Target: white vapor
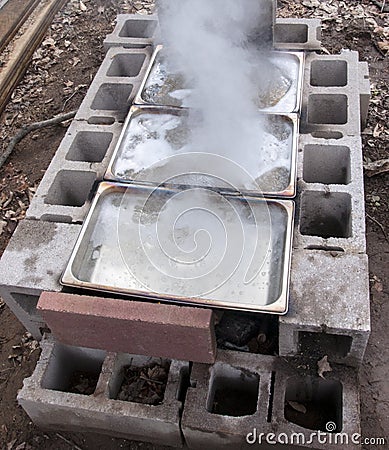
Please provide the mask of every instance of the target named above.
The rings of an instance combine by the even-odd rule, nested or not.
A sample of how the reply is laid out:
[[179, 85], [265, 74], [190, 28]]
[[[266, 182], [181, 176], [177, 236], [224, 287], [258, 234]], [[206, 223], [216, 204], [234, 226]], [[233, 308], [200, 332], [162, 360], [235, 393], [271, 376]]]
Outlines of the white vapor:
[[202, 122], [192, 117], [192, 146], [194, 150], [219, 154], [235, 161], [251, 173], [258, 173], [258, 155], [263, 137], [264, 125], [261, 121], [255, 101], [260, 90], [264, 90], [271, 79], [270, 69], [266, 62], [265, 52], [261, 50], [258, 37], [266, 34], [266, 15], [257, 0], [159, 0], [159, 16], [162, 42], [165, 47], [170, 67], [182, 73], [193, 89], [191, 93], [190, 104], [201, 111]]

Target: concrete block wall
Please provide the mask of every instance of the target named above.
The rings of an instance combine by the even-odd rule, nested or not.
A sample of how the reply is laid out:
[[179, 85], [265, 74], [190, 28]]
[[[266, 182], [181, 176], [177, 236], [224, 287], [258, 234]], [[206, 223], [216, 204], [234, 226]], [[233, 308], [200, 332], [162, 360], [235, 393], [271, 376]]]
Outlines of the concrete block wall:
[[[307, 376], [307, 368], [303, 369], [283, 358], [269, 356], [237, 353], [230, 351], [220, 351], [214, 365], [192, 364], [191, 381], [187, 394], [182, 419], [182, 428], [186, 444], [191, 449], [201, 449], [206, 448], [219, 449], [256, 448], [259, 436], [262, 432], [262, 448], [305, 448], [330, 450], [338, 448], [339, 444], [333, 445], [327, 432], [326, 423], [334, 422], [336, 432], [348, 433], [350, 437], [355, 433], [360, 433], [359, 400], [356, 375], [353, 370], [342, 367], [333, 367], [331, 374], [326, 374], [325, 379], [318, 377], [315, 368]], [[314, 430], [319, 430], [326, 434], [326, 443], [310, 437]], [[296, 402], [301, 405], [309, 404], [304, 414], [292, 408], [289, 402]], [[290, 441], [285, 443], [285, 435], [290, 439], [293, 433], [299, 433], [299, 445], [293, 445]], [[266, 435], [271, 433], [273, 444], [266, 442]], [[275, 440], [283, 435], [284, 445]], [[358, 445], [349, 445], [349, 449], [360, 449]], [[249, 442], [245, 439], [249, 436]]]
[[291, 273], [289, 310], [286, 315], [279, 318], [279, 354], [283, 356], [295, 356], [304, 353], [318, 359], [325, 355], [332, 361], [357, 367], [361, 365], [370, 332], [370, 320], [368, 270], [366, 251], [362, 144], [360, 135], [361, 125], [366, 121], [370, 90], [367, 64], [359, 62], [357, 52], [344, 51], [338, 55], [319, 55], [313, 52], [307, 53], [304, 79], [297, 168], [297, 196]]
[[[325, 378], [318, 377], [315, 366], [310, 370], [285, 358], [240, 353], [229, 351], [220, 351], [215, 363], [211, 365], [194, 363], [191, 370], [189, 363], [120, 353], [112, 353], [61, 344], [46, 337], [42, 343], [42, 353], [33, 375], [27, 379], [18, 395], [18, 401], [37, 425], [44, 429], [72, 431], [92, 431], [179, 448], [184, 444], [190, 449], [249, 448], [259, 443], [251, 440], [258, 436], [266, 448], [266, 436], [273, 440], [284, 437], [300, 439], [287, 447], [291, 449], [303, 448], [334, 450], [340, 446], [336, 440], [336, 432], [351, 435], [360, 432], [359, 396], [356, 370], [333, 365], [332, 372], [325, 373]], [[168, 379], [162, 403], [154, 406], [117, 400], [118, 394], [123, 377], [123, 367], [131, 365], [137, 367], [147, 367], [154, 363], [170, 363]], [[90, 395], [68, 392], [71, 378], [75, 371], [88, 372], [97, 378], [96, 386]], [[321, 430], [321, 442], [311, 435]], [[292, 405], [297, 404], [306, 408], [305, 414]], [[346, 448], [359, 449], [359, 445], [350, 443]], [[328, 423], [334, 426], [335, 433], [329, 433]], [[285, 448], [280, 443], [274, 448]]]
[[314, 137], [331, 138], [341, 138], [345, 136], [359, 136], [361, 132], [361, 123], [365, 123], [370, 89], [369, 87], [366, 63], [359, 62], [358, 52], [345, 50], [338, 55], [319, 55], [314, 52], [308, 53], [306, 57], [303, 90], [303, 97], [300, 127], [300, 133], [311, 133]]
[[97, 182], [101, 181], [103, 177], [121, 132], [122, 124], [116, 122], [110, 125], [91, 125], [84, 121], [74, 120], [66, 133], [36, 192], [26, 213], [27, 219], [32, 219], [59, 222], [82, 223], [89, 209], [91, 200]]
[[30, 219], [45, 220], [60, 222], [81, 223], [89, 210], [91, 198], [98, 182], [102, 180], [122, 128], [122, 123], [131, 105], [136, 92], [139, 88], [150, 59], [151, 52], [150, 48], [128, 50], [118, 47], [109, 50], [90, 87], [79, 109], [75, 118], [42, 180], [27, 212], [26, 217]]
[[[18, 395], [18, 401], [36, 425], [46, 430], [62, 430], [80, 432], [88, 431], [101, 433], [133, 440], [146, 440], [155, 444], [176, 447], [181, 447], [183, 443], [180, 427], [180, 416], [189, 370], [189, 364], [185, 362], [118, 353], [107, 353], [103, 351], [69, 346], [58, 343], [51, 339], [44, 339], [41, 344], [42, 353], [32, 376], [24, 380], [24, 385]], [[123, 368], [128, 366], [139, 367], [148, 367], [155, 363], [169, 365], [168, 379], [162, 402], [156, 405], [138, 403], [116, 399], [123, 379]], [[73, 373], [82, 371], [97, 378], [97, 383], [93, 393], [89, 395], [69, 392]]]
[[[113, 47], [132, 48], [141, 48], [155, 44], [155, 39], [158, 38], [159, 28], [157, 15], [121, 14], [117, 16], [115, 30], [104, 39], [104, 46], [107, 50]], [[321, 21], [317, 19], [275, 18], [274, 29], [274, 48], [282, 50], [321, 50]]]
[[63, 290], [59, 282], [63, 270], [70, 256], [74, 244], [81, 229], [80, 225], [47, 222], [43, 221], [25, 220], [20, 222], [13, 236], [0, 261], [0, 295], [28, 331], [38, 340], [42, 337], [41, 330], [46, 327], [45, 322], [36, 308], [41, 293], [46, 290], [57, 292]]
[[[313, 357], [328, 355], [330, 361], [359, 367], [362, 360], [370, 329], [367, 259], [365, 255], [362, 166], [361, 162], [360, 123], [366, 120], [369, 97], [368, 68], [353, 51], [331, 56], [308, 53], [305, 74], [304, 97], [298, 166], [298, 191], [295, 235], [291, 274], [290, 312], [279, 319], [279, 351], [282, 356], [297, 356], [310, 351]], [[95, 184], [101, 179], [122, 127], [122, 121], [150, 57], [151, 47], [143, 49], [157, 31], [157, 22], [152, 16], [121, 16], [116, 29], [104, 44], [110, 49], [98, 73], [41, 184], [27, 214], [28, 219], [21, 223], [0, 263], [0, 294], [29, 331], [39, 340], [46, 325], [35, 305], [42, 291], [61, 292], [59, 280], [86, 215]], [[342, 387], [342, 432], [358, 432], [359, 420], [357, 383], [354, 370], [344, 367], [329, 374], [330, 386], [316, 377], [299, 378], [296, 370], [286, 365], [284, 358], [219, 351], [215, 365], [194, 364], [182, 421], [182, 430], [189, 448], [209, 447], [210, 443], [220, 447], [243, 448], [246, 436], [256, 425], [259, 431], [300, 432], [307, 436], [307, 428], [285, 418], [285, 397], [290, 401], [312, 400], [306, 392], [316, 392], [314, 400], [319, 406], [331, 390], [339, 407], [339, 382]], [[180, 412], [189, 368], [189, 363], [171, 362], [168, 386], [163, 404], [157, 407], [118, 401], [112, 397], [118, 383], [120, 368], [136, 357], [44, 341], [41, 359], [33, 376], [27, 379], [18, 399], [35, 423], [48, 428], [81, 431], [87, 430], [174, 446], [181, 446]], [[311, 50], [320, 48], [319, 22], [314, 20], [276, 19], [276, 48], [295, 50]], [[211, 412], [217, 384], [223, 389], [230, 387], [250, 397], [257, 395], [256, 409], [243, 416], [228, 415]], [[89, 396], [66, 392], [63, 369], [69, 365], [77, 370], [95, 370], [100, 376], [95, 393]], [[309, 448], [337, 448], [321, 445]], [[337, 107], [325, 108], [332, 101]], [[323, 228], [331, 230], [323, 236]]]

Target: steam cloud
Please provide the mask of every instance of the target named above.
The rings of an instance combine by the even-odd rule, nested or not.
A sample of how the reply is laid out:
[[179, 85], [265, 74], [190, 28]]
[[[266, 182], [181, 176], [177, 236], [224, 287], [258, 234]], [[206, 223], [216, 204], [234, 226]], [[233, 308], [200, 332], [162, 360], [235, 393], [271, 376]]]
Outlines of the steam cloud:
[[263, 117], [259, 116], [256, 100], [267, 88], [272, 76], [271, 70], [266, 62], [266, 52], [260, 49], [261, 32], [265, 36], [266, 21], [259, 1], [249, 0], [159, 0], [159, 16], [161, 31], [161, 40], [164, 45], [171, 68], [182, 73], [189, 85], [193, 87], [190, 102], [194, 109], [200, 110], [201, 121], [192, 114], [190, 125], [192, 130], [192, 148], [197, 151], [215, 153], [231, 159], [253, 174], [258, 171], [252, 168], [258, 165], [258, 154], [265, 124]]

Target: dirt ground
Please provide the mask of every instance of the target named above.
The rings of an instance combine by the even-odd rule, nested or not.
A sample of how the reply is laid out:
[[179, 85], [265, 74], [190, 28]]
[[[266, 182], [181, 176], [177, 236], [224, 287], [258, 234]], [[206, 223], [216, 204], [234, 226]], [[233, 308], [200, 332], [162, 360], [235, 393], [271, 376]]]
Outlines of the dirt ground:
[[[115, 16], [119, 13], [141, 11], [146, 14], [153, 1], [83, 0], [86, 10], [82, 9], [78, 0], [71, 0], [56, 17], [42, 45], [35, 54], [31, 65], [0, 119], [0, 155], [20, 126], [78, 108], [103, 58], [102, 42], [106, 34], [113, 30]], [[326, 52], [335, 53], [344, 48], [360, 51], [360, 59], [369, 63], [372, 86], [372, 97], [367, 128], [363, 133], [365, 163], [387, 158], [389, 134], [388, 121], [389, 95], [388, 38], [388, 13], [381, 10], [377, 1], [278, 0], [278, 15], [284, 17], [317, 17], [323, 19], [323, 44]], [[386, 437], [389, 429], [389, 389], [387, 380], [389, 353], [387, 322], [389, 317], [388, 286], [388, 273], [389, 263], [387, 173], [365, 179], [367, 247], [370, 265], [372, 332], [363, 366], [360, 374], [362, 429], [364, 437]], [[40, 351], [4, 303], [0, 301], [0, 448], [9, 450], [38, 449], [154, 449], [153, 445], [131, 442], [93, 434], [46, 433], [36, 428], [16, 402], [16, 395], [24, 379], [32, 373]], [[29, 134], [16, 148], [7, 162], [0, 170], [0, 256], [4, 250], [17, 224], [23, 217], [34, 191], [65, 133], [68, 123]], [[377, 448], [366, 445], [366, 449]]]

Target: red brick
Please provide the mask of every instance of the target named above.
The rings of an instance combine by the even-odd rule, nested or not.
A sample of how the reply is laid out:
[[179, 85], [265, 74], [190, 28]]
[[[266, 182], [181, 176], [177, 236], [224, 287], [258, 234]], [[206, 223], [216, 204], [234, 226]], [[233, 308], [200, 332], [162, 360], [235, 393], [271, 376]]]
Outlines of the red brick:
[[42, 292], [37, 307], [54, 336], [62, 343], [78, 346], [103, 349], [109, 351], [155, 356], [204, 363], [213, 363], [216, 355], [216, 349], [213, 318], [213, 312], [208, 309], [144, 302], [50, 292]]

